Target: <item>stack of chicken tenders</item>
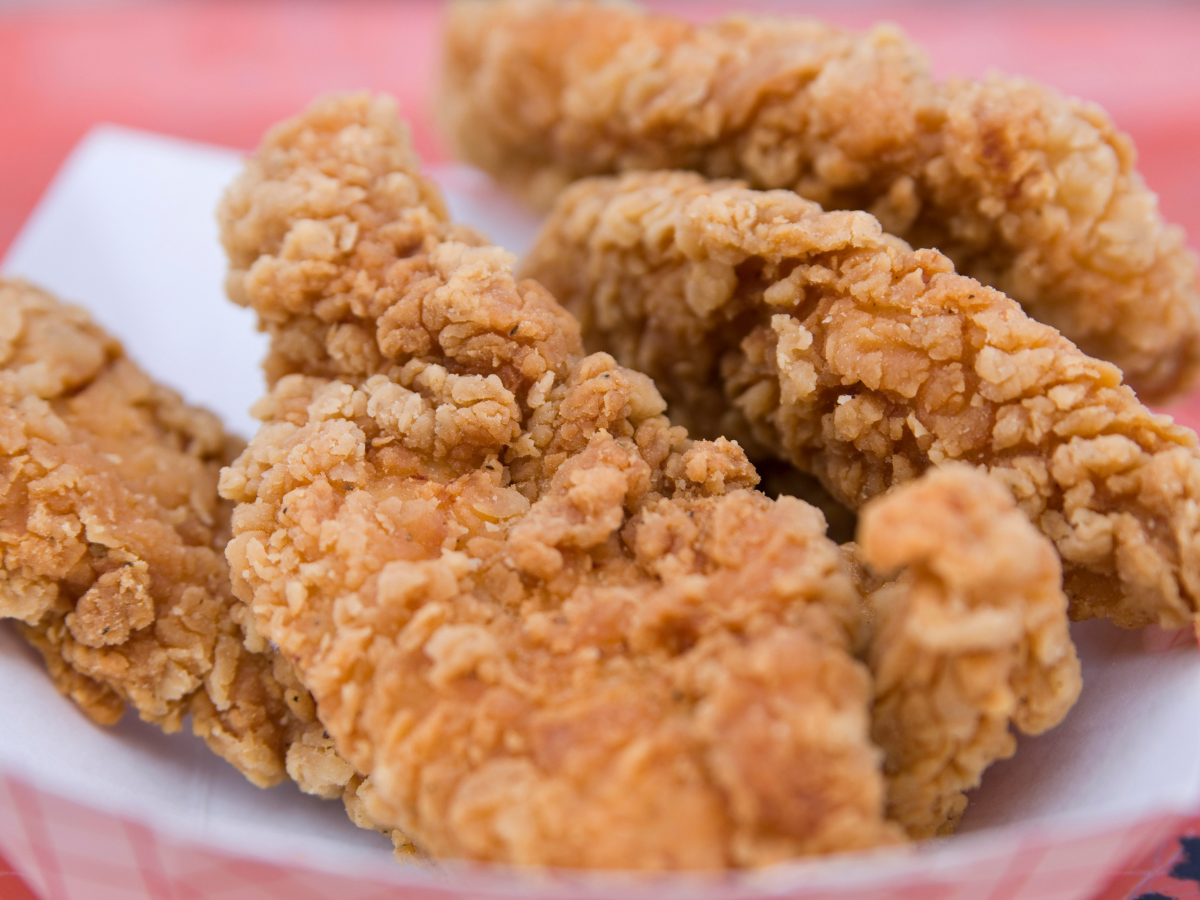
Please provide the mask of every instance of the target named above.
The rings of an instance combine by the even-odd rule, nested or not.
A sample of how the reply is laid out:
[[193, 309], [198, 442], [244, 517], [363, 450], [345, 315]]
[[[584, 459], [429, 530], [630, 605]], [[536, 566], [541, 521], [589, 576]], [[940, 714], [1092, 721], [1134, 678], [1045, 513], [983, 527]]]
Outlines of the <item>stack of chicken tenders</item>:
[[[290, 779], [306, 792], [343, 801], [356, 824], [387, 833], [405, 858], [637, 870], [753, 868], [808, 855], [880, 847], [952, 833], [987, 766], [1065, 718], [1082, 686], [1068, 619], [1107, 617], [1123, 627], [1191, 627], [1200, 602], [1200, 455], [1195, 434], [1142, 405], [1189, 391], [1200, 363], [1196, 261], [1135, 170], [1133, 147], [1101, 111], [1022, 79], [935, 82], [917, 48], [890, 26], [854, 35], [811, 20], [734, 17], [701, 27], [629, 7], [570, 0], [504, 0], [451, 6], [439, 111], [456, 152], [550, 213], [524, 262], [450, 217], [387, 97], [331, 95], [271, 130], [219, 207], [230, 300], [254, 310], [270, 341], [258, 432], [246, 446], [142, 372], [85, 314], [20, 281], [0, 282], [0, 449], [3, 468], [0, 615], [16, 619], [61, 691], [102, 724], [129, 708], [170, 732], [184, 722], [260, 787]], [[820, 507], [857, 524], [854, 542], [834, 543]], [[757, 465], [784, 489], [762, 492]]]

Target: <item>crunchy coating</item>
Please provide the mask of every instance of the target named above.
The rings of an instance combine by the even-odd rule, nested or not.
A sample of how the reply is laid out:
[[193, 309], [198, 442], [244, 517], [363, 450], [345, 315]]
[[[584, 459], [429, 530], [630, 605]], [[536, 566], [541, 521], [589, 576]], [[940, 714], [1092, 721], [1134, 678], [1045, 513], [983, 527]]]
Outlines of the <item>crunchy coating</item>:
[[859, 555], [877, 573], [904, 572], [866, 596], [873, 612], [867, 659], [876, 685], [871, 734], [885, 752], [889, 818], [902, 824], [914, 840], [953, 832], [967, 804], [966, 791], [978, 786], [984, 769], [995, 760], [1010, 757], [1017, 747], [1009, 723], [1027, 734], [1038, 734], [1059, 723], [1078, 697], [1082, 685], [1079, 662], [1069, 634], [1066, 598], [1061, 589], [1061, 567], [1052, 543], [1029, 524], [1003, 486], [963, 464], [949, 464], [868, 503], [861, 516]]
[[[665, 405], [647, 377], [620, 367], [606, 353], [583, 357], [577, 326], [538, 283], [515, 281], [512, 256], [497, 248], [440, 240], [436, 224], [425, 241], [393, 242], [369, 257], [393, 260], [388, 268], [358, 269], [364, 258], [349, 240], [329, 259], [340, 270], [328, 283], [353, 286], [364, 314], [335, 303], [336, 316], [321, 319], [330, 297], [318, 289], [287, 312], [298, 328], [306, 315], [325, 326], [339, 317], [353, 315], [360, 334], [374, 334], [377, 371], [364, 377], [327, 378], [328, 340], [312, 359], [313, 373], [281, 378], [256, 410], [265, 423], [240, 459], [222, 474], [221, 494], [238, 502], [229, 550], [236, 592], [252, 604], [260, 628], [295, 665], [347, 759], [373, 781], [366, 808], [380, 820], [396, 824], [432, 855], [560, 866], [619, 867], [639, 870], [759, 865], [802, 854], [877, 845], [900, 837], [884, 817], [880, 752], [868, 740], [869, 677], [848, 651], [858, 632], [858, 597], [816, 509], [791, 498], [775, 502], [745, 488], [758, 479], [739, 448], [726, 441], [690, 443], [661, 413]], [[320, 100], [305, 115], [272, 132], [264, 152], [275, 158], [314, 149], [291, 171], [277, 171], [286, 184], [305, 183], [304, 166], [335, 181], [363, 177], [362, 160], [409, 153], [392, 105], [363, 95]], [[293, 203], [273, 211], [258, 202], [254, 215], [271, 223], [262, 257], [242, 257], [242, 283], [234, 286], [255, 308], [277, 308], [245, 281], [302, 264], [273, 249], [323, 245], [291, 238], [354, 212], [327, 207], [324, 222], [295, 216]], [[257, 199], [287, 194], [283, 186], [253, 183], [268, 167], [257, 167], [234, 191]], [[388, 233], [386, 223], [360, 234], [373, 241]]]
[[0, 281], [0, 463], [3, 467], [0, 616], [19, 620], [20, 633], [42, 654], [56, 686], [99, 724], [113, 724], [130, 704], [142, 718], [172, 733], [191, 712], [194, 732], [257, 785], [266, 787], [290, 775], [305, 792], [352, 801], [362, 777], [336, 755], [316, 718], [313, 702], [285, 661], [254, 631], [250, 611], [232, 595], [224, 549], [233, 505], [217, 496], [218, 471], [243, 448], [210, 413], [184, 405], [177, 395], [151, 381], [84, 312], [20, 281]]
[[936, 247], [952, 259], [959, 271], [1006, 292], [1036, 318], [1056, 327], [1090, 355], [1115, 362], [1144, 399], [1159, 399], [1188, 390], [1200, 364], [1200, 313], [1196, 265], [1179, 228], [1163, 222], [1154, 196], [1137, 172], [1134, 146], [1102, 110], [1023, 79], [993, 75], [983, 81], [934, 81], [920, 49], [887, 24], [859, 36], [810, 19], [731, 17], [701, 27], [623, 5], [517, 0], [454, 5], [448, 19], [443, 92], [439, 104], [446, 132], [462, 156], [544, 205], [573, 178], [638, 169], [694, 169], [710, 177], [744, 177], [755, 188], [790, 188], [830, 209], [868, 209], [891, 231], [918, 247]]
[[[423, 282], [434, 290], [437, 282], [422, 264], [431, 248], [444, 239], [479, 245], [487, 241], [469, 228], [450, 223], [440, 190], [422, 175], [405, 126], [385, 104], [369, 104], [360, 109], [329, 102], [315, 104], [304, 120], [288, 120], [274, 126], [222, 199], [218, 210], [221, 238], [230, 262], [225, 286], [231, 301], [254, 309], [272, 342], [264, 367], [269, 384], [289, 373], [360, 380], [383, 370], [386, 352], [424, 352], [426, 348], [404, 344], [417, 338], [393, 330], [386, 336], [376, 331], [389, 326], [380, 320], [400, 296], [419, 297]], [[529, 344], [546, 338], [530, 334]], [[377, 132], [381, 139], [363, 139]]]
[[857, 514], [835, 499], [815, 476], [801, 471], [790, 463], [770, 456], [755, 458], [753, 462], [760, 478], [758, 489], [772, 499], [787, 496], [795, 497], [818, 508], [826, 519], [828, 537], [839, 545], [853, 540], [857, 524]]
[[3, 459], [3, 614], [36, 629], [38, 646], [52, 651], [74, 673], [70, 690], [99, 721], [114, 721], [127, 701], [143, 718], [176, 731], [193, 695], [209, 679], [213, 691], [225, 697], [238, 665], [232, 657], [214, 674], [213, 662], [226, 631], [224, 618], [233, 600], [221, 551], [231, 508], [216, 496], [218, 469], [241, 449], [211, 414], [184, 406], [177, 395], [152, 383], [85, 314], [22, 282], [0, 281], [0, 436]]
[[1180, 627], [1192, 620], [1200, 594], [1200, 463], [1195, 434], [1144, 408], [1113, 365], [1088, 357], [1050, 327], [1034, 321], [1004, 295], [954, 271], [949, 259], [933, 250], [909, 251], [865, 212], [825, 212], [788, 191], [759, 192], [685, 173], [634, 173], [579, 182], [565, 191], [523, 270], [542, 281], [589, 326], [595, 343], [654, 378], [672, 405], [672, 414], [705, 437], [714, 428], [739, 439], [749, 431], [760, 446], [818, 476], [835, 497], [851, 508], [945, 460], [962, 460], [987, 469], [1012, 489], [1023, 511], [1058, 546], [1073, 617], [1107, 616], [1126, 626]]

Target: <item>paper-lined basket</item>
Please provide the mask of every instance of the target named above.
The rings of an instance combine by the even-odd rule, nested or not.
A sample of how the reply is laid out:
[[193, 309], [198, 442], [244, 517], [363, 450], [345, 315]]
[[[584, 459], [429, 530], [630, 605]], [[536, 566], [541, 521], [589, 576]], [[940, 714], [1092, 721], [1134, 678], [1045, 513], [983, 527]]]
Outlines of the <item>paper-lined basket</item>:
[[[7, 626], [0, 634], [0, 815], [0, 851], [46, 900], [165, 898], [419, 898], [834, 897], [846, 900], [1073, 900], [1092, 897], [1124, 863], [1139, 857], [1200, 808], [1200, 655], [1191, 634], [1123, 632], [1099, 621], [1074, 627], [1086, 678], [1083, 699], [1061, 727], [1040, 738], [1023, 740], [1015, 758], [990, 769], [957, 837], [915, 848], [794, 864], [719, 878], [550, 873], [531, 875], [502, 869], [450, 867], [435, 871], [395, 865], [386, 838], [353, 828], [338, 805], [303, 796], [291, 784], [260, 792], [189, 735], [166, 736], [135, 720], [101, 730], [54, 691], [37, 658]], [[245, 410], [263, 390], [257, 362], [265, 350], [249, 313], [223, 300], [223, 265], [213, 213], [219, 194], [240, 165], [237, 153], [104, 126], [82, 141], [3, 262], [4, 273], [23, 276], [90, 310], [154, 376], [221, 414], [232, 429], [249, 435], [255, 425]], [[517, 253], [527, 248], [538, 222], [477, 173], [457, 166], [430, 172], [445, 187], [453, 213]]]

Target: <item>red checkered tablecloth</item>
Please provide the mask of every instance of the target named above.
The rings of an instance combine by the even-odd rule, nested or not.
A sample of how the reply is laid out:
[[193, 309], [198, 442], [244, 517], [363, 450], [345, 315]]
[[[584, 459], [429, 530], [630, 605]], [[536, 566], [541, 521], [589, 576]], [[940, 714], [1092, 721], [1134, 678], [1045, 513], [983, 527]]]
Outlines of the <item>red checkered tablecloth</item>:
[[[437, 53], [440, 4], [426, 0], [291, 3], [274, 0], [246, 3], [182, 0], [175, 2], [20, 8], [0, 12], [0, 254], [7, 247], [68, 152], [94, 123], [107, 121], [235, 147], [252, 148], [267, 125], [293, 113], [322, 91], [363, 87], [395, 93], [412, 125], [417, 148], [429, 162], [444, 158], [427, 109]], [[848, 6], [829, 2], [805, 4], [802, 11], [858, 28], [882, 18], [895, 21], [926, 46], [939, 73], [979, 75], [991, 68], [1028, 75], [1104, 105], [1138, 143], [1143, 175], [1158, 193], [1166, 216], [1188, 228], [1193, 246], [1200, 245], [1200, 4], [1082, 2], [1045, 7], [1024, 3], [947, 4], [862, 1]], [[1182, 833], [1119, 874], [1097, 900], [1200, 898], [1200, 821], [1197, 817]], [[0, 900], [30, 900], [35, 896], [0, 857]], [[733, 8], [734, 3], [652, 3], [702, 19]], [[1200, 425], [1200, 395], [1169, 410], [1188, 425]], [[152, 867], [146, 888], [152, 896], [181, 897], [180, 887], [154, 883]], [[800, 7], [780, 1], [755, 8], [794, 12]], [[46, 900], [57, 900], [62, 886], [46, 885]], [[28, 836], [32, 853], [39, 844], [36, 834]]]
[[1193, 819], [1178, 837], [1167, 842], [1114, 878], [1111, 884], [1096, 900], [1195, 900], [1200, 897], [1200, 818]]

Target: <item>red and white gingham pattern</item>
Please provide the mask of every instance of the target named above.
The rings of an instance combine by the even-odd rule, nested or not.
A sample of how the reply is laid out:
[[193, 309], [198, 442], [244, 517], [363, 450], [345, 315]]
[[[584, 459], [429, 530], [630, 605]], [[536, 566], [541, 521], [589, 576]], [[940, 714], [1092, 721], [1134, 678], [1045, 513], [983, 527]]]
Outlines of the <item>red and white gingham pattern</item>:
[[[619, 897], [623, 892], [573, 884], [557, 885], [541, 880], [524, 892], [508, 879], [490, 886], [479, 878], [447, 876], [440, 884], [410, 885], [392, 884], [236, 856], [180, 841], [168, 835], [43, 792], [17, 779], [0, 778], [0, 850], [42, 900], [298, 900], [480, 900], [525, 895], [550, 900]], [[1177, 817], [1163, 817], [1076, 839], [1032, 838], [982, 860], [969, 853], [965, 859], [942, 861], [872, 883], [840, 887], [817, 883], [702, 890], [724, 900], [767, 898], [859, 900], [1086, 900], [1094, 897], [1130, 862], [1144, 858], [1180, 825]]]
[[[1195, 880], [1193, 871], [1195, 842], [1200, 839], [1200, 816], [1189, 819], [1180, 834], [1157, 846], [1145, 856], [1132, 862], [1117, 873], [1104, 891], [1093, 900], [1138, 900], [1146, 895], [1170, 898], [1170, 900], [1200, 900], [1200, 883]], [[1184, 843], [1191, 845], [1185, 850]]]

